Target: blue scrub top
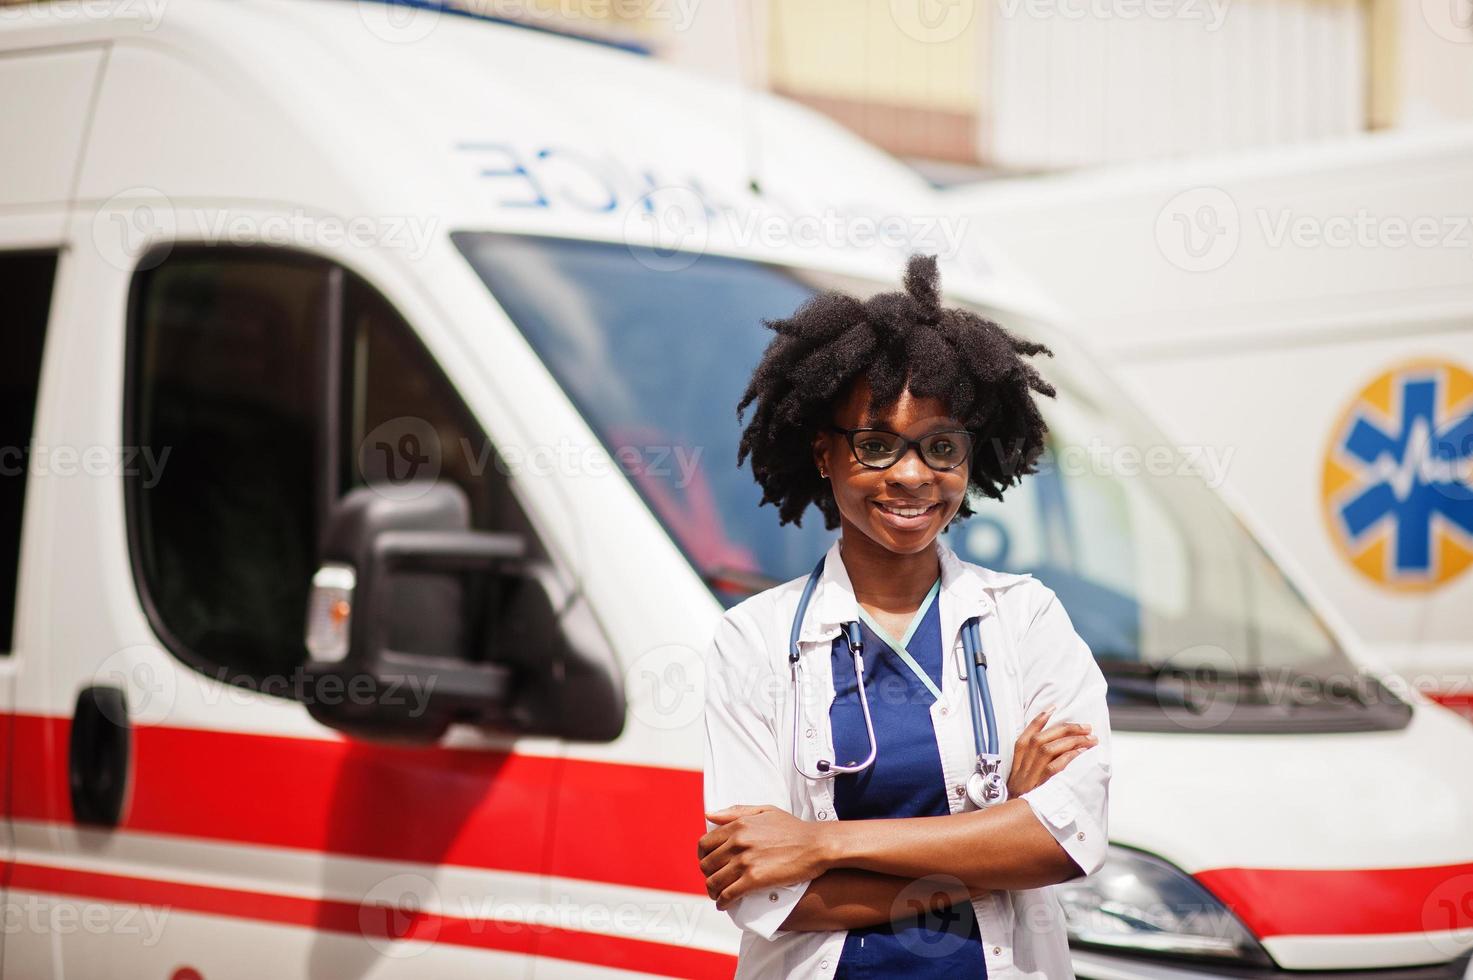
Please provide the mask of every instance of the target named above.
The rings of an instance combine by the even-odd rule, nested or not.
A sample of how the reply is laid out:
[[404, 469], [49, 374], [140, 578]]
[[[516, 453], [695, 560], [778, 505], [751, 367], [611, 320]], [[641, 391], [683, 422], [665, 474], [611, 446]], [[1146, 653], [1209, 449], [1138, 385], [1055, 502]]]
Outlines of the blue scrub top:
[[[876, 762], [864, 772], [834, 777], [835, 809], [840, 820], [948, 815], [950, 810], [929, 708], [937, 698], [916, 670], [925, 674], [938, 692], [942, 685], [942, 654], [939, 621], [939, 578], [917, 613], [906, 635], [895, 642], [862, 611], [860, 620], [865, 666], [865, 685], [878, 747]], [[987, 976], [980, 929], [970, 902], [960, 902], [945, 913], [916, 913], [892, 923], [849, 930], [834, 980], [858, 980], [862, 978], [942, 978], [954, 980]], [[836, 697], [830, 711], [836, 758], [847, 765], [867, 757], [869, 744], [848, 644], [842, 633], [832, 644], [831, 657]], [[899, 651], [907, 652], [917, 668], [909, 666]]]

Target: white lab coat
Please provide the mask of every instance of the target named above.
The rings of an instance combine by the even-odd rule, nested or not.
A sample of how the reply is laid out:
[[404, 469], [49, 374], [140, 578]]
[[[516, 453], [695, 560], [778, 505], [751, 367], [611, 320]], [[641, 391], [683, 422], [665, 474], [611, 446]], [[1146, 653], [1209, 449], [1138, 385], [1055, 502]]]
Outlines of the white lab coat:
[[[974, 808], [964, 794], [964, 784], [976, 761], [960, 628], [965, 619], [978, 615], [1005, 772], [1010, 772], [1014, 743], [1024, 725], [1050, 703], [1057, 706], [1047, 723], [1087, 722], [1099, 742], [1071, 760], [1065, 769], [1023, 796], [1037, 817], [1086, 874], [1098, 870], [1106, 856], [1111, 737], [1104, 676], [1053, 592], [1031, 576], [996, 572], [962, 560], [938, 536], [942, 586], [938, 598], [941, 635], [946, 646], [941, 699], [930, 706], [952, 814]], [[789, 633], [806, 575], [750, 597], [726, 612], [706, 653], [705, 756], [704, 804], [709, 812], [740, 803], [776, 805], [805, 820], [835, 820], [832, 779], [808, 780], [793, 770], [793, 693], [788, 664]], [[989, 979], [1073, 977], [1062, 910], [1052, 888], [1013, 891], [996, 890], [973, 900], [983, 941]], [[808, 886], [805, 882], [747, 894], [727, 910], [742, 932], [737, 980], [797, 977], [829, 978], [835, 972], [847, 932], [783, 931], [779, 928]], [[829, 650], [842, 622], [858, 619], [858, 605], [836, 541], [829, 550], [800, 635], [804, 685], [797, 750], [806, 771], [814, 772], [819, 758], [834, 758], [829, 713], [834, 694]]]

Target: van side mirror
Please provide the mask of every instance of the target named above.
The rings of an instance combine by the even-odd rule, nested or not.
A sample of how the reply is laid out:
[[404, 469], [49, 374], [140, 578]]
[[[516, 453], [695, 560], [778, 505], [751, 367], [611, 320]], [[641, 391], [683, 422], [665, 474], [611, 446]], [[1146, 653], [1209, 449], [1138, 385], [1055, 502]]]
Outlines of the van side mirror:
[[471, 530], [465, 493], [450, 481], [352, 489], [332, 510], [323, 539], [323, 562], [314, 578], [307, 623], [306, 708], [320, 722], [358, 736], [434, 740], [456, 721], [513, 731], [602, 740], [614, 738], [623, 728], [624, 701], [613, 658], [581, 597], [564, 589], [550, 564], [531, 558], [522, 535]]

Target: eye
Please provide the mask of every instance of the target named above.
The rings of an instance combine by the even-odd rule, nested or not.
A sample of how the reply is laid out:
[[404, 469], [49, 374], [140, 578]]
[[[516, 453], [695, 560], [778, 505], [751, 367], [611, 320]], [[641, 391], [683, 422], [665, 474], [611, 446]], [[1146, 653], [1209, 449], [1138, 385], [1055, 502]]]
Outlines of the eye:
[[956, 432], [936, 433], [925, 441], [924, 453], [934, 464], [950, 466], [958, 465], [970, 452], [970, 439], [968, 433]]
[[926, 447], [927, 453], [938, 458], [950, 458], [956, 456], [960, 449], [958, 444], [949, 434], [931, 438]]

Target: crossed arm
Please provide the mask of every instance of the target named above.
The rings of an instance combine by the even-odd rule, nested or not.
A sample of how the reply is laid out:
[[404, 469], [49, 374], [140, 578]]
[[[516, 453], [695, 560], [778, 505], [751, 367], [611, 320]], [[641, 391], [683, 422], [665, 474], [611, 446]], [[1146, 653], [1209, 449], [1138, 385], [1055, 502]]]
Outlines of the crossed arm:
[[1010, 800], [992, 808], [943, 816], [845, 821], [804, 821], [775, 805], [736, 805], [705, 815], [716, 826], [699, 841], [698, 851], [708, 893], [723, 911], [744, 896], [763, 889], [809, 882], [780, 927], [787, 931], [827, 931], [879, 924], [922, 909], [941, 910], [991, 890], [1036, 888], [1063, 881], [1085, 873], [1021, 798], [1096, 743], [1087, 726], [1072, 722], [1045, 729], [1048, 710], [1032, 719], [1017, 740], [1008, 785]]
[[[805, 881], [811, 882], [780, 928], [791, 931], [838, 930], [883, 923], [924, 906], [937, 911], [990, 890], [1035, 888], [1067, 880], [1083, 872], [1019, 798], [987, 810], [932, 817], [825, 822], [803, 821], [776, 807], [734, 806], [707, 816], [719, 825], [701, 839], [699, 850], [709, 892], [721, 910], [753, 890]], [[932, 869], [949, 868], [947, 875], [936, 875]]]
[[[762, 645], [754, 623], [730, 614], [724, 618], [708, 655], [706, 718], [706, 818], [711, 827], [699, 842], [698, 852], [709, 895], [741, 925], [770, 939], [776, 931], [829, 931], [884, 923], [927, 907], [938, 910], [991, 891], [1039, 888], [1093, 871], [1104, 861], [1104, 813], [1109, 774], [1109, 723], [1103, 674], [1052, 593], [1046, 593], [1020, 641], [1026, 654], [1023, 682], [1032, 719], [1017, 741], [1008, 780], [1009, 800], [992, 808], [943, 816], [852, 821], [804, 821], [789, 813], [782, 752], [778, 745], [775, 704], [753, 695], [758, 686], [741, 685], [741, 696], [728, 685], [753, 663], [745, 652]], [[1058, 717], [1071, 720], [1044, 731], [1045, 705], [1059, 705]], [[1068, 783], [1052, 778], [1081, 755]], [[775, 921], [781, 909], [790, 906], [784, 920]]]

